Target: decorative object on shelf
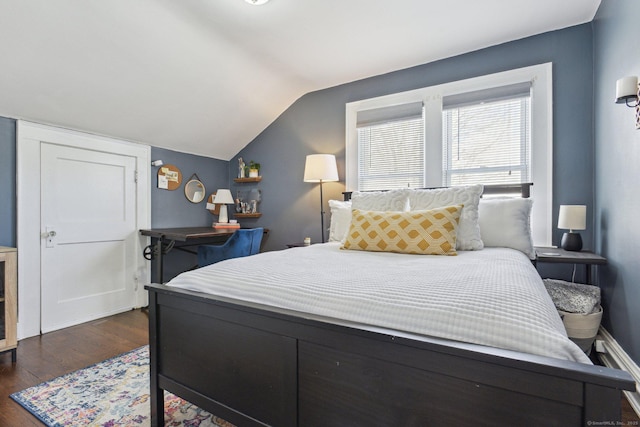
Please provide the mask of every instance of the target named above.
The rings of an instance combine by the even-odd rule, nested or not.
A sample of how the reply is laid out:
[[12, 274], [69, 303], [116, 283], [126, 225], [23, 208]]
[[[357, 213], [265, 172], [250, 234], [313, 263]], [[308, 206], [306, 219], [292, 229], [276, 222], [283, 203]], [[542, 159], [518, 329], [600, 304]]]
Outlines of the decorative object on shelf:
[[640, 86], [637, 76], [629, 76], [617, 80], [616, 85], [616, 103], [623, 104], [631, 108], [636, 108], [636, 129], [640, 129]]
[[229, 223], [227, 208], [226, 204], [234, 204], [234, 200], [229, 189], [219, 189], [216, 193], [213, 199], [213, 203], [207, 203], [207, 210], [212, 210], [217, 207], [211, 205], [220, 205], [219, 210], [219, 214], [218, 223]]
[[325, 243], [324, 210], [323, 193], [322, 182], [334, 182], [339, 180], [338, 176], [336, 160], [334, 155], [328, 154], [313, 154], [306, 156], [306, 159], [304, 175], [304, 182], [320, 183], [320, 199], [321, 229], [322, 243]]
[[261, 167], [260, 163], [257, 163], [252, 160], [251, 159], [249, 166], [249, 177], [252, 178], [256, 178], [260, 176], [260, 167]]
[[178, 189], [182, 181], [182, 174], [179, 168], [171, 164], [167, 164], [160, 167], [158, 171], [158, 188], [172, 191]]
[[239, 159], [238, 157], [238, 178], [241, 179], [246, 178], [246, 165], [241, 156]]
[[247, 197], [249, 205], [249, 209], [247, 213], [251, 213], [253, 214], [258, 213], [258, 205], [261, 201], [261, 190], [257, 189], [258, 188], [254, 188], [250, 190], [249, 189]]
[[260, 216], [258, 206], [261, 201], [261, 190], [254, 188], [250, 190], [238, 190], [236, 196], [234, 209], [236, 214], [240, 214], [255, 215], [251, 217], [256, 217]]
[[573, 230], [586, 230], [586, 205], [561, 205], [559, 210], [558, 229], [569, 229], [569, 232], [565, 232], [562, 237], [561, 244], [562, 248], [568, 251], [580, 251], [582, 248], [582, 242], [581, 235]]
[[195, 172], [186, 184], [184, 188], [185, 196], [190, 202], [195, 203], [199, 203], [203, 201], [205, 197], [206, 191], [204, 186]]

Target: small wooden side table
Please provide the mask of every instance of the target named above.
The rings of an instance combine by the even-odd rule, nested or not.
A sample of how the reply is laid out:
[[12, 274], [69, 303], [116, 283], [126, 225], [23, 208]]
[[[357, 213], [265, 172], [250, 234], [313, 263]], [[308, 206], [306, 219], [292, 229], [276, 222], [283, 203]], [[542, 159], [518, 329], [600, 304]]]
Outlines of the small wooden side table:
[[586, 280], [587, 284], [593, 284], [592, 281], [591, 266], [596, 265], [607, 265], [607, 259], [599, 255], [589, 251], [569, 251], [559, 248], [535, 247], [536, 257], [535, 262], [551, 263], [566, 264], [581, 264], [585, 265], [586, 273]]
[[305, 245], [304, 242], [297, 242], [295, 243], [290, 243], [286, 244], [287, 248], [302, 247], [308, 246], [310, 245]]

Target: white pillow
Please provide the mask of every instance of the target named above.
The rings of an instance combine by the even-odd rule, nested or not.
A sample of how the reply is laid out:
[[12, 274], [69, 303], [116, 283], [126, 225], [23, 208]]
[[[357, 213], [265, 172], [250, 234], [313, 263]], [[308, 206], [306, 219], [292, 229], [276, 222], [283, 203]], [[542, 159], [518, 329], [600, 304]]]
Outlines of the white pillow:
[[392, 211], [408, 211], [408, 189], [399, 189], [395, 190], [372, 192], [361, 192], [355, 191], [352, 193], [351, 200], [353, 209], [357, 209], [365, 211], [381, 211], [385, 212]]
[[347, 201], [329, 200], [329, 204], [331, 212], [329, 242], [333, 242], [337, 241], [341, 242], [348, 232], [352, 216], [351, 201]]
[[479, 222], [482, 239], [485, 247], [507, 247], [522, 251], [531, 259], [535, 259], [535, 252], [533, 246], [531, 234], [530, 217], [533, 201], [532, 199], [518, 198], [500, 198], [498, 199], [481, 199], [479, 206]]
[[478, 222], [478, 206], [483, 190], [483, 185], [477, 185], [425, 190], [421, 189], [408, 190], [410, 210], [428, 210], [436, 208], [460, 204], [464, 205], [460, 218], [457, 239], [456, 249], [461, 250], [479, 250], [484, 247], [480, 232], [480, 228]]

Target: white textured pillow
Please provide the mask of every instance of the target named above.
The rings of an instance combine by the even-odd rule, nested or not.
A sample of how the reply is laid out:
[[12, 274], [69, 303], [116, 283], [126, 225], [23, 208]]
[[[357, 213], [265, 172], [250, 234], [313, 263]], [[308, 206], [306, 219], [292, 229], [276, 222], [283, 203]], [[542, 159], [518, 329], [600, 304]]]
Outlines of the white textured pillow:
[[458, 231], [456, 248], [459, 250], [479, 250], [484, 247], [480, 232], [480, 228], [478, 222], [478, 206], [483, 190], [483, 186], [479, 184], [477, 185], [425, 190], [418, 189], [412, 190], [407, 190], [409, 194], [409, 202], [410, 210], [427, 210], [442, 207], [460, 204], [464, 205], [460, 218]]
[[530, 217], [533, 201], [532, 199], [518, 198], [501, 198], [499, 199], [481, 199], [479, 206], [479, 222], [481, 234], [485, 247], [507, 247], [522, 251], [531, 259], [535, 259], [535, 252], [533, 246], [531, 234]]
[[347, 201], [329, 200], [329, 204], [331, 212], [329, 242], [342, 241], [348, 231], [351, 221], [352, 215], [351, 202]]
[[370, 192], [353, 192], [351, 198], [352, 208], [367, 211], [380, 211], [384, 212], [389, 211], [408, 211], [408, 189], [399, 189], [397, 190]]

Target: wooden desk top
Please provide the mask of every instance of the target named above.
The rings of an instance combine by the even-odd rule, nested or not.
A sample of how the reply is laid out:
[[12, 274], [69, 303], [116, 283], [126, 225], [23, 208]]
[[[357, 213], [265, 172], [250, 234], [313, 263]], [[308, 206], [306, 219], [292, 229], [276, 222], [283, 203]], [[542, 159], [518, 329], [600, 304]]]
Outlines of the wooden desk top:
[[[195, 239], [203, 239], [207, 238], [228, 236], [234, 233], [236, 229], [214, 229], [211, 227], [202, 226], [204, 227], [190, 227], [168, 228], [146, 229], [141, 229], [140, 234], [151, 237], [179, 241], [185, 241]], [[268, 233], [268, 229], [265, 229], [264, 233]]]

